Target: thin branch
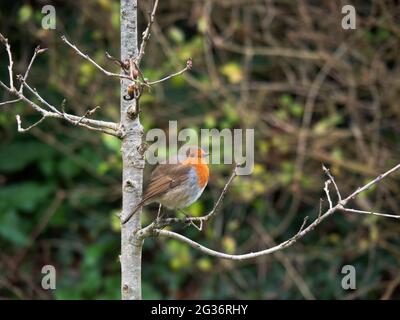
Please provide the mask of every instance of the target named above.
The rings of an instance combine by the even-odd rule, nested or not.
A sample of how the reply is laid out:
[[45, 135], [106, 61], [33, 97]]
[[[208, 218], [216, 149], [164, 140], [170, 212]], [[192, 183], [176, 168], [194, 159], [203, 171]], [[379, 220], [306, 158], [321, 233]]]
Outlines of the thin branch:
[[21, 119], [19, 115], [16, 115], [16, 119], [17, 123], [18, 131], [19, 132], [23, 133], [28, 131], [34, 127], [38, 125], [45, 119], [46, 119], [46, 116], [42, 116], [39, 120], [30, 126], [26, 128], [23, 128], [21, 123]]
[[[43, 53], [47, 51], [49, 49], [45, 48], [41, 48], [40, 46], [37, 46], [34, 51], [34, 53], [27, 68], [23, 77], [23, 81], [26, 82], [27, 79], [33, 64], [35, 60], [38, 55]], [[23, 83], [21, 83], [19, 90], [22, 94], [23, 90]]]
[[319, 210], [317, 219], [321, 219], [320, 218], [322, 214], [322, 208], [323, 200], [324, 199], [320, 198], [319, 205]]
[[138, 56], [136, 60], [137, 65], [139, 65], [145, 53], [145, 48], [148, 41], [150, 37], [151, 33], [151, 27], [154, 21], [155, 15], [159, 1], [157, 0], [155, 0], [152, 11], [151, 11], [148, 24], [147, 27], [143, 33], [143, 37], [142, 40], [140, 47]]
[[302, 224], [298, 232], [293, 238], [296, 238], [296, 240], [304, 229], [304, 227], [305, 227], [308, 220], [308, 216], [307, 215], [304, 219]]
[[344, 206], [346, 202], [351, 199], [353, 199], [360, 193], [367, 190], [380, 181], [389, 175], [396, 171], [400, 169], [400, 164], [397, 165], [388, 171], [383, 174], [379, 175], [378, 177], [371, 181], [367, 184], [360, 188], [359, 188], [346, 198], [344, 201], [346, 201], [343, 205]]
[[[81, 117], [69, 114], [63, 111], [59, 111], [56, 107], [52, 105], [47, 101], [38, 93], [36, 89], [31, 88], [20, 76], [19, 78], [25, 87], [42, 103], [54, 112], [57, 116], [52, 115], [51, 113], [47, 115], [52, 117], [63, 118], [69, 122], [75, 125], [80, 125], [86, 127], [90, 129], [96, 129], [89, 126], [111, 129], [116, 131], [118, 130], [118, 126], [116, 123], [104, 121], [89, 119], [85, 116]], [[34, 104], [31, 106], [35, 106], [35, 109], [43, 114], [43, 111], [47, 111]]]
[[51, 110], [55, 113], [60, 115], [61, 117], [63, 114], [64, 113], [60, 111], [55, 107], [49, 103], [39, 94], [35, 88], [31, 88], [25, 81], [21, 75], [19, 75], [18, 74], [17, 79], [21, 81], [21, 84], [29, 90], [39, 101], [45, 105]]
[[323, 190], [325, 191], [327, 198], [327, 199], [329, 203], [329, 208], [332, 208], [333, 206], [332, 201], [330, 197], [329, 189], [329, 185], [331, 182], [332, 181], [328, 180], [326, 181], [325, 182], [324, 188]]
[[100, 106], [96, 106], [95, 108], [87, 110], [85, 114], [76, 122], [76, 125], [80, 124], [83, 119], [87, 118], [87, 117], [92, 115], [100, 108], [101, 108]]
[[13, 78], [13, 70], [12, 72], [13, 65], [13, 61], [12, 57], [11, 48], [9, 44], [7, 37], [6, 39], [0, 32], [0, 41], [5, 45], [8, 56], [9, 63], [8, 67], [9, 75], [10, 88], [11, 90], [15, 90]]
[[342, 198], [338, 187], [333, 176], [331, 174], [329, 169], [323, 165], [322, 164], [323, 171], [326, 173], [330, 180], [333, 184], [335, 188], [337, 195], [339, 203], [340, 202], [342, 201]]
[[10, 91], [10, 88], [0, 80], [0, 86], [2, 86], [5, 90]]
[[61, 40], [67, 44], [69, 46], [79, 55], [91, 63], [99, 70], [107, 76], [119, 78], [129, 79], [129, 80], [137, 82], [138, 81], [134, 79], [128, 75], [122, 74], [113, 73], [106, 70], [98, 64], [87, 54], [82, 53], [77, 47], [77, 46], [68, 41], [68, 40], [64, 34], [61, 38]]
[[[40, 54], [48, 50], [46, 49], [48, 48], [40, 48], [40, 46], [39, 46], [35, 48], [34, 53], [30, 61], [23, 77], [23, 80], [26, 81], [28, 77], [29, 73], [36, 58], [38, 54]], [[0, 106], [15, 103], [21, 101], [21, 98], [20, 98], [0, 103]], [[19, 92], [22, 93], [23, 93], [23, 83], [20, 84]]]
[[5, 101], [0, 103], [0, 106], [4, 106], [5, 105], [15, 103], [21, 101], [21, 99], [17, 98], [19, 99], [8, 100], [10, 101]]
[[157, 214], [157, 218], [155, 219], [160, 219], [161, 217], [161, 213], [162, 205], [160, 202]]
[[[345, 210], [345, 205], [359, 194], [376, 184], [389, 175], [400, 169], [400, 164], [399, 164], [382, 174], [362, 187], [359, 188], [339, 203], [329, 209], [312, 222], [308, 227], [304, 228], [306, 222], [306, 218], [298, 233], [289, 239], [277, 245], [267, 249], [255, 252], [244, 254], [228, 254], [214, 250], [208, 248], [184, 236], [172, 231], [166, 230], [162, 230], [151, 227], [152, 225], [138, 231], [137, 234], [141, 239], [147, 236], [159, 236], [171, 238], [178, 240], [204, 253], [215, 257], [238, 261], [256, 258], [262, 256], [267, 255], [291, 246], [299, 239], [300, 239], [312, 231], [323, 221], [337, 211], [341, 211]], [[388, 215], [392, 218], [394, 216]]]
[[105, 56], [118, 66], [125, 72], [128, 73], [129, 68], [129, 64], [127, 63], [122, 62], [120, 59], [116, 58], [111, 55], [106, 51], [105, 54]]
[[381, 213], [369, 211], [358, 210], [347, 208], [342, 208], [341, 210], [346, 212], [362, 214], [373, 215], [385, 217], [391, 218], [400, 219], [400, 215], [396, 215]]
[[175, 73], [158, 80], [151, 82], [147, 82], [147, 85], [153, 85], [161, 83], [170, 79], [176, 76], [178, 76], [191, 69], [193, 65], [192, 59], [190, 57], [187, 61], [186, 66], [185, 68]]
[[[17, 121], [18, 129], [21, 133], [29, 130], [40, 123], [46, 118], [51, 117], [64, 119], [73, 124], [82, 126], [91, 130], [99, 131], [108, 134], [118, 137], [121, 137], [122, 133], [117, 123], [89, 119], [67, 114], [63, 111], [62, 113], [55, 107], [42, 98], [36, 90], [31, 88], [26, 82], [30, 70], [37, 55], [46, 51], [48, 49], [37, 47], [28, 66], [24, 76], [18, 74], [17, 79], [21, 82], [21, 86], [19, 90], [15, 90], [14, 84], [12, 80], [14, 75], [10, 73], [10, 88], [0, 80], [0, 84], [9, 94], [17, 97], [16, 101], [21, 100], [25, 102], [29, 105], [36, 111], [42, 115], [42, 118], [36, 123], [25, 129], [21, 126], [21, 120], [20, 116], [17, 116]], [[51, 111], [44, 109], [34, 102], [26, 97], [23, 93], [23, 88], [25, 87], [42, 103], [50, 109]], [[12, 70], [13, 63], [12, 58], [11, 49], [6, 38], [0, 33], [0, 40], [5, 46], [8, 53], [9, 63], [9, 70]]]
[[42, 102], [47, 106], [48, 106], [57, 111], [49, 111], [42, 108], [37, 104], [28, 98], [23, 94], [16, 90], [12, 91], [0, 81], [0, 85], [6, 88], [9, 93], [14, 95], [18, 97], [32, 107], [36, 111], [41, 114], [43, 118], [55, 118], [64, 119], [72, 124], [81, 126], [87, 128], [87, 129], [101, 132], [118, 137], [122, 136], [116, 123], [97, 120], [87, 119], [88, 118], [82, 119], [80, 123], [77, 123], [81, 117], [61, 112], [51, 105], [45, 100], [34, 90], [28, 86], [32, 93]]
[[204, 253], [215, 257], [239, 261], [256, 258], [262, 256], [270, 254], [283, 249], [290, 246], [296, 242], [298, 238], [302, 237], [301, 233], [297, 234], [293, 237], [280, 244], [265, 250], [243, 254], [233, 255], [235, 254], [228, 254], [211, 249], [208, 248], [182, 235], [172, 231], [167, 230], [153, 229], [153, 236], [159, 236], [171, 238], [181, 241], [198, 250]]

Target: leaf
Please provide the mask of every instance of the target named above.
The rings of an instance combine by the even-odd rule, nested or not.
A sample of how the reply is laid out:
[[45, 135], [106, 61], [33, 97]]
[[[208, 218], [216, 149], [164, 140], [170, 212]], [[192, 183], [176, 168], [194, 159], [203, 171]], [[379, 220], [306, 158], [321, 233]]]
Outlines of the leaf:
[[10, 144], [5, 146], [0, 149], [0, 171], [7, 172], [14, 172], [22, 170], [30, 164], [34, 162], [40, 162], [44, 159], [49, 159], [55, 152], [48, 146], [38, 142], [31, 141], [29, 142], [18, 142]]
[[30, 5], [26, 4], [27, 5], [23, 5], [19, 10], [18, 14], [18, 18], [20, 23], [24, 23], [26, 22], [32, 17], [33, 13], [32, 7]]
[[212, 263], [210, 259], [208, 258], [200, 258], [197, 262], [197, 266], [201, 271], [206, 272], [210, 271], [212, 268]]
[[184, 34], [182, 30], [176, 27], [170, 27], [168, 31], [168, 35], [172, 41], [173, 39], [173, 41], [178, 44], [182, 44], [185, 40], [185, 38]]
[[194, 203], [186, 209], [189, 214], [190, 215], [196, 217], [197, 217], [203, 214], [203, 210], [204, 211], [202, 202], [198, 201]]
[[206, 32], [208, 27], [207, 22], [207, 20], [205, 16], [203, 16], [198, 20], [197, 27], [200, 33], [204, 33]]
[[222, 240], [222, 245], [224, 249], [228, 254], [232, 254], [235, 252], [236, 248], [236, 240], [233, 238], [229, 236], [224, 236]]
[[233, 62], [231, 62], [221, 67], [221, 71], [223, 75], [225, 75], [230, 83], [236, 84], [243, 80], [243, 75], [242, 71], [240, 67], [237, 63]]
[[38, 207], [42, 203], [47, 199], [51, 192], [52, 186], [50, 185], [41, 185], [37, 183], [31, 182], [24, 182], [26, 183], [15, 184], [8, 186], [0, 188], [0, 211], [6, 211], [7, 209], [11, 209], [28, 211], [32, 211]]
[[2, 212], [0, 215], [0, 237], [11, 242], [16, 245], [21, 246], [29, 244], [29, 239], [27, 235], [22, 230], [21, 226], [21, 222], [18, 216], [15, 211], [12, 210], [7, 212]]
[[120, 219], [117, 215], [117, 213], [120, 213], [120, 211], [115, 210], [113, 211], [112, 211], [110, 215], [110, 219], [111, 229], [116, 232], [119, 232], [121, 230], [121, 226]]

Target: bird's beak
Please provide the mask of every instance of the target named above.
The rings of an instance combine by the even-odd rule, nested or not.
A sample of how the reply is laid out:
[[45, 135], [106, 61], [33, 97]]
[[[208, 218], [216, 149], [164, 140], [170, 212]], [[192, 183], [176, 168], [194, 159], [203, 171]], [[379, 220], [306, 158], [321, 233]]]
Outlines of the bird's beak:
[[203, 157], [206, 157], [210, 155], [210, 153], [205, 153], [204, 152]]

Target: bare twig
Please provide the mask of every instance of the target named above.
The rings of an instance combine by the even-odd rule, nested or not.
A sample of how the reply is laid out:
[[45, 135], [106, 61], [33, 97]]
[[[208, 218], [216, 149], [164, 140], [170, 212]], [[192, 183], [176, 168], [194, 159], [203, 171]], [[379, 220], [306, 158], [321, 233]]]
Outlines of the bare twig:
[[37, 91], [36, 89], [30, 87], [26, 82], [21, 75], [18, 75], [17, 78], [20, 82], [21, 80], [21, 84], [29, 90], [39, 101], [45, 105], [55, 113], [61, 115], [64, 113], [60, 111], [55, 107], [49, 103], [43, 98], [41, 96]]
[[317, 219], [318, 219], [320, 218], [322, 213], [322, 208], [323, 200], [324, 199], [320, 198], [319, 205], [319, 210]]
[[10, 46], [7, 38], [5, 38], [0, 32], [0, 41], [5, 45], [8, 56], [9, 63], [8, 67], [9, 75], [9, 82], [10, 88], [11, 90], [15, 90], [13, 78], [13, 60]]
[[[24, 82], [27, 80], [29, 73], [36, 58], [38, 54], [40, 54], [48, 50], [45, 48], [40, 48], [40, 46], [39, 46], [35, 48], [34, 53], [31, 59], [23, 77], [22, 78]], [[0, 107], [2, 105], [10, 104], [21, 101], [21, 98], [20, 98], [0, 103]], [[23, 83], [21, 82], [19, 90], [20, 93], [23, 93]]]
[[347, 208], [342, 208], [341, 210], [345, 212], [355, 213], [362, 214], [372, 215], [386, 217], [391, 218], [400, 219], [400, 215], [396, 215], [390, 214], [381, 213], [369, 211], [358, 210]]
[[147, 27], [143, 33], [143, 36], [142, 41], [140, 47], [138, 56], [136, 60], [137, 65], [140, 65], [140, 63], [145, 53], [145, 48], [151, 34], [151, 27], [154, 21], [155, 15], [159, 1], [155, 0], [154, 3], [152, 11], [151, 11]]
[[[49, 49], [45, 48], [41, 48], [40, 46], [37, 46], [34, 51], [34, 53], [31, 59], [23, 77], [23, 79], [24, 83], [27, 79], [30, 71], [37, 56], [47, 51]], [[23, 90], [23, 84], [21, 83], [19, 90], [22, 94]]]
[[323, 170], [327, 175], [334, 186], [337, 194], [338, 200], [338, 202], [341, 202], [342, 200], [342, 198], [338, 187], [336, 183], [334, 178], [330, 172], [330, 170], [324, 165], [322, 165]]
[[157, 214], [157, 219], [156, 217], [157, 220], [161, 218], [161, 214], [162, 204], [159, 204], [159, 206]]
[[[97, 120], [89, 119], [88, 120], [87, 115], [93, 114], [99, 107], [94, 108], [93, 110], [89, 110], [85, 115], [81, 117], [73, 115], [66, 113], [63, 107], [61, 112], [53, 105], [47, 101], [38, 93], [36, 89], [31, 88], [21, 77], [17, 77], [22, 83], [39, 101], [49, 108], [53, 112], [49, 112], [39, 107], [38, 105], [29, 100], [24, 96], [22, 98], [22, 94], [19, 95], [23, 100], [32, 102], [30, 103], [36, 110], [44, 115], [43, 111], [47, 112], [46, 117], [52, 117], [63, 118], [69, 122], [75, 125], [79, 125], [85, 127], [89, 129], [96, 130], [95, 127], [111, 129], [117, 131], [119, 126], [116, 123]], [[53, 113], [57, 115], [58, 116], [54, 116]], [[98, 130], [104, 132], [103, 130]]]
[[119, 78], [123, 78], [128, 79], [132, 81], [137, 81], [130, 76], [125, 74], [119, 74], [111, 72], [110, 72], [106, 70], [98, 64], [87, 54], [82, 53], [77, 47], [77, 46], [68, 41], [64, 34], [61, 38], [63, 42], [64, 42], [68, 45], [79, 55], [91, 63], [99, 70], [107, 76]]
[[118, 66], [122, 69], [124, 70], [124, 72], [128, 73], [129, 69], [129, 64], [127, 63], [122, 62], [120, 59], [114, 57], [107, 52], [105, 52], [106, 57], [112, 61]]
[[[44, 109], [34, 102], [26, 97], [25, 95], [16, 90], [12, 91], [6, 86], [5, 86], [8, 92], [19, 97], [23, 101], [32, 107], [33, 109], [41, 114], [43, 118], [55, 118], [64, 119], [72, 124], [76, 125], [81, 117], [65, 113], [59, 112], [55, 107], [51, 105], [38, 94], [35, 90], [31, 89], [35, 96], [40, 97], [41, 102], [43, 102], [46, 106], [50, 106], [58, 111], [50, 111]], [[120, 137], [121, 133], [120, 134], [118, 126], [116, 123], [90, 119], [84, 118], [78, 125], [94, 131], [99, 131], [113, 136]], [[20, 125], [22, 124], [19, 122], [19, 128], [23, 129]], [[0, 85], [4, 86], [3, 84], [0, 80]], [[42, 122], [45, 119], [41, 119]]]
[[[371, 181], [367, 184], [360, 188], [359, 188], [355, 191], [349, 196], [345, 199], [346, 202], [351, 199], [353, 199], [360, 193], [367, 190], [380, 181], [389, 175], [400, 169], [400, 164], [397, 165], [383, 174], [379, 175], [378, 177]], [[346, 203], [343, 203], [343, 207], [345, 204]]]
[[329, 190], [329, 185], [331, 182], [332, 181], [329, 180], [325, 181], [324, 190], [326, 194], [328, 202], [329, 202], [329, 206], [331, 209], [333, 205], [332, 203], [332, 199], [331, 201]]
[[168, 80], [174, 77], [182, 74], [188, 70], [189, 70], [192, 68], [193, 64], [192, 60], [190, 57], [187, 61], [186, 66], [185, 68], [175, 73], [158, 80], [151, 82], [147, 82], [147, 84], [151, 86], [152, 85], [158, 84]]
[[76, 125], [79, 125], [83, 119], [87, 118], [87, 117], [92, 115], [100, 108], [101, 108], [100, 106], [96, 106], [95, 108], [87, 110], [85, 114], [77, 121], [76, 120]]
[[24, 128], [22, 127], [20, 115], [16, 115], [17, 126], [18, 128], [18, 132], [22, 132], [21, 133], [29, 131], [29, 130], [38, 125], [45, 119], [46, 119], [46, 116], [42, 116], [39, 120], [30, 126], [26, 128]]
[[[362, 192], [368, 189], [372, 186], [376, 184], [389, 175], [400, 169], [400, 164], [399, 164], [382, 174], [362, 187], [359, 188], [339, 203], [334, 206], [329, 208], [325, 213], [321, 215], [305, 228], [304, 228], [307, 220], [305, 219], [299, 231], [291, 238], [279, 244], [267, 249], [255, 252], [244, 254], [228, 254], [214, 250], [208, 248], [182, 235], [172, 231], [157, 229], [154, 224], [149, 225], [149, 226], [138, 231], [137, 234], [141, 239], [148, 236], [159, 236], [171, 238], [181, 241], [198, 250], [204, 253], [215, 257], [238, 261], [252, 259], [273, 253], [293, 245], [296, 241], [309, 233], [317, 227], [320, 223], [333, 214], [338, 211], [346, 211], [344, 206]], [[390, 217], [392, 218], [397, 216], [382, 214], [378, 214], [381, 216]], [[350, 208], [350, 212], [357, 212], [352, 210]]]
[[17, 98], [19, 99], [8, 100], [10, 101], [5, 101], [0, 103], [0, 106], [8, 105], [9, 104], [15, 103], [21, 100], [22, 99]]
[[[17, 117], [18, 132], [25, 132], [36, 126], [48, 117], [64, 119], [72, 124], [79, 125], [88, 129], [98, 131], [119, 137], [121, 136], [120, 128], [117, 123], [96, 120], [88, 119], [65, 113], [64, 110], [62, 112], [41, 97], [37, 91], [29, 86], [26, 81], [30, 70], [37, 55], [46, 51], [48, 49], [37, 47], [33, 55], [24, 75], [17, 75], [17, 79], [22, 83], [18, 91], [15, 89], [13, 81], [10, 80], [10, 86], [8, 86], [0, 80], [0, 86], [4, 88], [9, 94], [17, 97], [16, 101], [23, 100], [42, 116], [40, 120], [27, 128], [22, 128], [21, 119], [19, 115]], [[24, 86], [42, 103], [52, 111], [50, 111], [45, 109], [26, 97], [23, 92]], [[12, 58], [11, 49], [6, 38], [0, 34], [0, 40], [6, 47], [7, 52], [9, 52], [8, 59], [9, 57], [9, 66], [13, 65]], [[12, 72], [9, 78], [13, 78]], [[12, 66], [8, 69], [12, 71]]]
[[308, 216], [307, 215], [304, 219], [302, 224], [298, 232], [294, 237], [295, 238], [299, 236], [304, 229], [305, 226], [308, 220]]

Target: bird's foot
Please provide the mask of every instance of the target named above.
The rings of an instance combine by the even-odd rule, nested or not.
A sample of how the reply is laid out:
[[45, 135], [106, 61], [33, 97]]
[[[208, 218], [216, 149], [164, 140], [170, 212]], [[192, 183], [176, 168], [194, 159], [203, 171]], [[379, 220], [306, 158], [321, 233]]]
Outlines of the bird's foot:
[[197, 230], [202, 231], [203, 225], [203, 221], [201, 220], [199, 220], [199, 225], [198, 225], [194, 222], [193, 217], [189, 216], [187, 213], [182, 210], [179, 210], [179, 212], [183, 213], [185, 216], [184, 222], [185, 224], [185, 228], [186, 228], [192, 225], [193, 226], [197, 229]]

